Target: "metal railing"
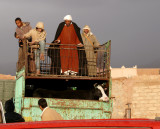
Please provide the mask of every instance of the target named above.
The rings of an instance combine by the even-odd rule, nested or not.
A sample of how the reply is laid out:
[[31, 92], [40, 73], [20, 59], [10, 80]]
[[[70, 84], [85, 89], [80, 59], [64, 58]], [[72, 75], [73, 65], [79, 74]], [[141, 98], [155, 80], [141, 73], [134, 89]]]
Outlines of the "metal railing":
[[[102, 78], [109, 79], [110, 77], [110, 61], [111, 45], [111, 41], [109, 41], [101, 45], [97, 48], [86, 46], [81, 47], [74, 45], [69, 44], [67, 45], [50, 43], [46, 43], [44, 56], [44, 60], [40, 60], [40, 55], [37, 51], [39, 50], [39, 46], [38, 44], [36, 48], [28, 42], [27, 41], [26, 46], [24, 46], [25, 56], [25, 66], [26, 76], [31, 76], [52, 77], [56, 77], [61, 78], [59, 77], [84, 78]], [[39, 64], [40, 73], [38, 74], [36, 73], [37, 65]]]

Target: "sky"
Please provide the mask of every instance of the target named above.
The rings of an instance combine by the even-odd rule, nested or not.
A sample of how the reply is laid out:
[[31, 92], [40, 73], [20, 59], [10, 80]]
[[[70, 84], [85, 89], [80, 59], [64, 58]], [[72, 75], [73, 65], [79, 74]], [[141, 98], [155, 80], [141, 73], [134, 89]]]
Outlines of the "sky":
[[72, 15], [73, 20], [81, 29], [86, 24], [90, 26], [93, 33], [101, 44], [111, 40], [111, 68], [119, 68], [123, 66], [128, 67], [132, 67], [136, 64], [138, 68], [160, 68], [160, 14], [160, 0], [0, 0], [0, 46], [0, 74], [7, 74], [16, 75], [16, 64], [18, 57], [18, 44], [17, 39], [14, 38], [14, 34], [16, 27], [15, 22], [15, 18], [19, 17], [25, 22], [30, 22], [32, 27], [34, 28], [37, 22], [41, 21], [44, 22], [45, 29], [47, 33], [47, 42], [49, 43], [53, 41], [55, 33], [59, 23], [63, 21], [64, 16], [68, 14]]

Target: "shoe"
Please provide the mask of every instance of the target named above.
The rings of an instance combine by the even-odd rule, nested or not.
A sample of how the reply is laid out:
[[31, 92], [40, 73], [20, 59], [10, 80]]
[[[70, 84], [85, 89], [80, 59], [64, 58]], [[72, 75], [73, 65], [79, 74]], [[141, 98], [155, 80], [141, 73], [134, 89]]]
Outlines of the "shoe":
[[77, 72], [74, 71], [70, 71], [71, 75], [75, 75], [76, 77], [77, 73]]
[[66, 71], [70, 74], [69, 75], [71, 74], [71, 70]]
[[69, 73], [70, 72], [66, 71], [65, 70], [64, 75], [69, 75]]

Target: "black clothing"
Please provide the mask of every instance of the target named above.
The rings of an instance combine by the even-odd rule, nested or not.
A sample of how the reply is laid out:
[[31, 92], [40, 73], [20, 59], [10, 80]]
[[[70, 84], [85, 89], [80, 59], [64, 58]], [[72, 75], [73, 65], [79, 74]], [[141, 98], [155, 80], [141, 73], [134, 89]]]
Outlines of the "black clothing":
[[23, 43], [21, 39], [19, 39], [19, 47], [23, 47]]
[[[59, 45], [54, 45], [54, 48], [56, 49], [50, 49], [49, 47], [48, 51], [48, 55], [51, 59], [51, 74], [54, 73], [58, 74], [59, 76], [61, 68], [60, 57], [60, 52]], [[86, 75], [88, 74], [87, 67], [87, 62], [86, 55], [84, 49], [84, 47], [79, 47], [81, 48], [78, 48], [79, 66], [79, 75], [81, 76]], [[52, 42], [53, 44], [55, 40], [57, 40], [61, 33], [65, 24], [65, 22], [61, 22], [58, 27], [56, 32], [54, 40]], [[76, 23], [72, 22], [73, 25], [78, 38], [81, 43], [83, 44], [83, 41], [80, 33], [80, 29], [77, 25]], [[53, 48], [53, 45], [48, 46]], [[84, 50], [81, 50], [82, 49]]]
[[25, 122], [25, 121], [20, 114], [19, 114], [15, 112], [14, 111], [15, 107], [13, 101], [14, 100], [9, 99], [11, 100], [7, 100], [5, 103], [5, 111], [6, 111], [5, 115], [6, 123], [21, 122]]
[[25, 122], [25, 121], [20, 114], [19, 114], [15, 112], [9, 112], [5, 113], [5, 115], [6, 123], [10, 123], [19, 122]]
[[5, 107], [4, 107], [6, 112], [14, 112], [15, 107], [13, 101], [14, 100], [9, 99], [11, 100], [7, 100], [5, 103]]
[[[65, 22], [61, 22], [63, 23], [60, 23], [56, 32], [55, 38], [53, 42], [52, 43], [56, 40], [57, 40], [62, 31], [65, 24]], [[82, 37], [81, 39], [80, 29], [77, 25], [76, 23], [72, 22], [73, 25], [76, 33], [80, 42], [83, 44]]]

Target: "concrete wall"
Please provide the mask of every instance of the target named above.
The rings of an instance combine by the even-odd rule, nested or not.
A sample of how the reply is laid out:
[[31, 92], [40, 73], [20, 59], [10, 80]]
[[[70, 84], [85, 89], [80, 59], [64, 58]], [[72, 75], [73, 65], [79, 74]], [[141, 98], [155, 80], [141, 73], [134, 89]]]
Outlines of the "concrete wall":
[[15, 84], [15, 80], [1, 80], [0, 78], [0, 102], [1, 100], [4, 106], [5, 101], [12, 98], [13, 97], [14, 97]]
[[130, 78], [125, 78], [113, 79], [112, 82], [112, 96], [116, 97], [115, 98], [113, 101], [113, 111], [112, 118], [125, 118], [125, 110], [127, 107], [126, 103], [132, 103], [131, 106], [131, 117], [134, 118], [146, 118], [153, 119], [157, 116], [160, 116], [160, 75], [144, 75], [142, 76], [138, 76]]
[[127, 78], [137, 76], [137, 68], [115, 68], [111, 69], [111, 77], [114, 78], [126, 77]]
[[138, 70], [136, 66], [132, 68], [125, 68], [125, 66], [120, 67], [122, 68], [111, 68], [111, 77], [114, 78], [119, 78], [124, 77], [128, 78], [137, 76], [146, 75], [160, 75], [160, 69], [158, 68], [149, 68], [151, 69], [147, 68], [145, 68], [141, 69], [143, 68], [139, 69], [138, 67]]
[[154, 68], [150, 69], [146, 68], [148, 69], [137, 69], [137, 75], [159, 75], [160, 73], [160, 69], [158, 68], [152, 69]]

